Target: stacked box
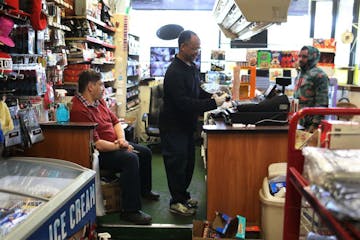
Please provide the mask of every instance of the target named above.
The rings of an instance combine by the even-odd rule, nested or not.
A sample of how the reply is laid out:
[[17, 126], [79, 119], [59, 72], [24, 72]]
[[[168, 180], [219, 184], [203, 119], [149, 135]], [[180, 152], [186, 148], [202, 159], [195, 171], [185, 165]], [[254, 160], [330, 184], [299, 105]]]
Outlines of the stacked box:
[[360, 133], [360, 126], [359, 122], [350, 121], [334, 120], [321, 120], [321, 146], [326, 147], [332, 149], [360, 149], [360, 143], [358, 140], [358, 136]]
[[[193, 221], [192, 236], [192, 240], [212, 240], [215, 238], [203, 237], [204, 232], [204, 228], [205, 228], [207, 223], [203, 221], [195, 220]], [[236, 238], [222, 238], [220, 239], [227, 240], [234, 239]], [[211, 222], [207, 224], [211, 224], [209, 225], [213, 224]]]
[[76, 82], [78, 81], [78, 77], [81, 72], [85, 70], [89, 70], [91, 66], [89, 65], [91, 64], [70, 64], [72, 65], [68, 65], [66, 69], [64, 71], [64, 82]]
[[103, 201], [106, 212], [116, 212], [121, 210], [121, 190], [120, 183], [116, 182], [118, 183], [105, 183], [101, 185], [101, 189], [103, 197]]

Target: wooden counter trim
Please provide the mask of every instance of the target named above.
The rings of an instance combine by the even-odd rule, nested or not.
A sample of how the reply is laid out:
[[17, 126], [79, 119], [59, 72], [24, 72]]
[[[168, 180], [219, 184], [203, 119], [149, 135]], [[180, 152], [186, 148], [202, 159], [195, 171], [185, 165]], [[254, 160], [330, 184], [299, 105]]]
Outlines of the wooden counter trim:
[[344, 90], [348, 90], [354, 92], [360, 92], [360, 86], [354, 85], [350, 85], [351, 84], [347, 85], [339, 85], [338, 88]]
[[228, 132], [226, 133], [235, 132], [283, 132], [287, 132], [288, 130], [288, 125], [280, 126], [265, 126], [247, 127], [241, 128], [237, 127], [233, 127], [230, 125], [225, 124], [223, 121], [215, 121], [217, 122], [213, 125], [203, 125], [203, 129], [205, 132], [209, 132], [213, 133], [218, 132]]
[[40, 127], [43, 129], [48, 128], [58, 128], [65, 129], [69, 128], [84, 129], [93, 129], [98, 125], [97, 123], [89, 122], [68, 122], [64, 123], [52, 122], [43, 122], [45, 123], [40, 123]]

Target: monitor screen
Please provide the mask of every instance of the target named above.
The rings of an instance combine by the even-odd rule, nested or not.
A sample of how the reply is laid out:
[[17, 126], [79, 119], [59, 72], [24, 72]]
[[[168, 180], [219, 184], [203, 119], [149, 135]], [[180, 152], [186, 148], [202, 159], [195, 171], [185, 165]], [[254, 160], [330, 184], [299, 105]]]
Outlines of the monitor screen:
[[230, 44], [231, 48], [267, 48], [268, 46], [268, 34], [267, 30], [265, 30], [253, 36], [249, 39], [247, 40], [243, 40], [237, 39], [231, 40]]
[[[151, 47], [150, 50], [150, 76], [153, 77], [161, 77], [165, 76], [166, 71], [168, 67], [172, 61], [175, 57], [175, 55], [178, 51], [178, 47]], [[200, 52], [198, 56], [195, 60], [195, 64], [197, 65], [198, 69], [200, 69], [201, 57]]]

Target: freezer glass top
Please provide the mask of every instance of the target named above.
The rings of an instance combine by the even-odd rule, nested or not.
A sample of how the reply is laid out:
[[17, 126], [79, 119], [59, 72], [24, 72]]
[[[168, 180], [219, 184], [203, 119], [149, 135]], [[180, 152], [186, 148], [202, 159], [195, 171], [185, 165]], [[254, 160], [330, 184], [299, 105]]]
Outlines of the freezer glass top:
[[11, 158], [0, 161], [0, 192], [8, 191], [42, 199], [49, 199], [74, 181], [74, 179], [81, 175], [84, 170], [77, 165], [73, 165], [63, 161], [51, 159], [42, 159], [42, 160], [34, 158]]
[[14, 194], [11, 194], [0, 192], [0, 239], [7, 235], [16, 225], [22, 222], [38, 207], [44, 204], [45, 202], [44, 200], [40, 200], [29, 197], [26, 197]]

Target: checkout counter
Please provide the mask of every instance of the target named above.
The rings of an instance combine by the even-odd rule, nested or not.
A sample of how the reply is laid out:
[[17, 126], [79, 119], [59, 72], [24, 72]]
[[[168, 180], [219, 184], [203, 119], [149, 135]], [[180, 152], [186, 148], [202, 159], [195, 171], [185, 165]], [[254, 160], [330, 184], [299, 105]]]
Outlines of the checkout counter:
[[[211, 119], [210, 124], [207, 120], [202, 128], [206, 134], [205, 145], [206, 150], [207, 182], [207, 220], [212, 221], [215, 216], [215, 212], [218, 211], [225, 213], [230, 216], [240, 215], [246, 217], [248, 226], [256, 225], [259, 226], [261, 218], [261, 205], [259, 197], [259, 189], [261, 189], [264, 177], [267, 176], [268, 166], [273, 163], [280, 162], [287, 162], [288, 136], [288, 126], [286, 123], [278, 124], [268, 124], [248, 125], [240, 128], [237, 121], [236, 124], [231, 123], [238, 115], [231, 115], [227, 109], [225, 115], [230, 116], [230, 123], [228, 118], [217, 118]], [[259, 119], [255, 116], [254, 121]], [[287, 108], [286, 117], [289, 110]], [[250, 118], [246, 118], [248, 122]]]

